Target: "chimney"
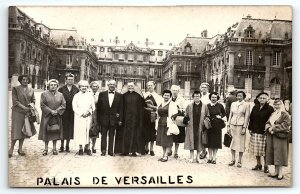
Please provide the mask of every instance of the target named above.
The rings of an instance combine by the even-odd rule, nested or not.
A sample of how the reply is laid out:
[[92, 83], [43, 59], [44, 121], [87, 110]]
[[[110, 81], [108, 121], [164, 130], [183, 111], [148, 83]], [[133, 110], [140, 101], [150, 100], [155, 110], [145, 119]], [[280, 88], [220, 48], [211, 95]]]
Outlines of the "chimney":
[[207, 30], [203, 30], [201, 33], [201, 37], [203, 38], [207, 38]]

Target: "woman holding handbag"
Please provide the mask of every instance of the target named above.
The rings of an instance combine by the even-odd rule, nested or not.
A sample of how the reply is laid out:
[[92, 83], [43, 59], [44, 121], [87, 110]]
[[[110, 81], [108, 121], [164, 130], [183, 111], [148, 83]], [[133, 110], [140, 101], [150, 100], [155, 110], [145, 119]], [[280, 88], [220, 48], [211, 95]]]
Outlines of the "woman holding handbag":
[[42, 93], [41, 95], [41, 99], [40, 104], [42, 112], [41, 122], [40, 126], [38, 139], [44, 141], [45, 143], [45, 148], [42, 154], [44, 156], [48, 154], [48, 145], [49, 141], [53, 141], [53, 155], [57, 155], [58, 153], [56, 149], [56, 144], [57, 140], [61, 140], [63, 136], [62, 114], [64, 113], [66, 106], [66, 102], [63, 96], [63, 94], [57, 91], [58, 85], [58, 81], [54, 79], [50, 79], [48, 83], [49, 90]]
[[194, 91], [193, 96], [192, 94], [193, 100], [193, 102], [186, 107], [186, 113], [184, 121], [187, 125], [186, 130], [186, 134], [185, 138], [184, 149], [189, 150], [190, 150], [190, 155], [189, 162], [193, 162], [194, 160], [194, 153], [195, 149], [197, 151], [196, 160], [198, 162], [200, 162], [200, 154], [204, 149], [204, 141], [207, 141], [205, 136], [207, 131], [204, 130], [208, 130], [204, 128], [204, 119], [209, 116], [209, 114], [208, 109], [206, 104], [202, 103], [200, 99], [201, 97], [200, 91]]
[[218, 93], [214, 92], [213, 92], [209, 94], [209, 98], [211, 102], [207, 105], [209, 111], [212, 128], [208, 131], [208, 143], [206, 146], [208, 149], [209, 154], [209, 158], [207, 162], [208, 163], [216, 164], [216, 157], [218, 149], [222, 149], [222, 130], [225, 126], [225, 123], [223, 119], [224, 119], [226, 114], [224, 108], [222, 104], [218, 103], [219, 97]]
[[230, 147], [231, 148], [232, 160], [228, 165], [232, 167], [235, 163], [235, 153], [239, 151], [239, 157], [237, 165], [238, 169], [242, 167], [242, 157], [245, 150], [246, 130], [246, 129], [248, 125], [250, 113], [250, 107], [248, 103], [243, 100], [247, 97], [246, 96], [245, 92], [241, 91], [239, 91], [236, 93], [238, 101], [232, 103], [231, 105], [230, 114], [228, 120], [227, 132], [231, 134], [232, 136], [232, 141]]
[[[25, 121], [28, 116], [29, 115], [31, 110], [29, 106], [30, 103], [35, 103], [35, 97], [33, 89], [28, 87], [28, 85], [30, 82], [29, 76], [25, 75], [22, 75], [18, 77], [18, 81], [19, 81], [21, 85], [12, 88], [12, 116], [11, 137], [11, 146], [8, 153], [8, 157], [11, 158], [13, 154], [14, 147], [17, 141], [19, 141], [19, 146], [18, 153], [21, 157], [26, 155], [23, 150], [23, 146], [24, 140], [27, 136], [21, 131], [24, 129], [25, 125]], [[33, 123], [30, 123], [31, 131], [35, 131], [35, 129]]]
[[275, 172], [268, 175], [269, 177], [276, 178], [281, 181], [284, 178], [282, 170], [282, 167], [288, 165], [288, 157], [289, 143], [288, 138], [290, 131], [291, 122], [290, 115], [286, 111], [282, 110], [282, 101], [278, 98], [276, 98], [273, 105], [275, 110], [272, 114], [267, 122], [265, 127], [267, 135], [266, 144], [266, 165], [275, 165]]

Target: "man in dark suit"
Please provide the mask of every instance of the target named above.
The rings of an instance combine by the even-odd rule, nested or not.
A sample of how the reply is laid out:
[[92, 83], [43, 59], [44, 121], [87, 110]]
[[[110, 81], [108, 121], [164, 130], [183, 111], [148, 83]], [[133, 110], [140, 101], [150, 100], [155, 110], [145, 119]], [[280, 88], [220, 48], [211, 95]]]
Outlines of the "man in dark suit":
[[97, 116], [99, 124], [101, 128], [101, 156], [105, 156], [106, 154], [107, 142], [107, 133], [109, 137], [108, 144], [108, 153], [110, 156], [114, 156], [114, 144], [115, 132], [118, 127], [122, 125], [122, 111], [123, 103], [122, 94], [119, 93], [115, 91], [116, 85], [116, 84], [115, 80], [110, 80], [108, 83], [109, 90], [100, 93], [98, 98], [97, 111]]

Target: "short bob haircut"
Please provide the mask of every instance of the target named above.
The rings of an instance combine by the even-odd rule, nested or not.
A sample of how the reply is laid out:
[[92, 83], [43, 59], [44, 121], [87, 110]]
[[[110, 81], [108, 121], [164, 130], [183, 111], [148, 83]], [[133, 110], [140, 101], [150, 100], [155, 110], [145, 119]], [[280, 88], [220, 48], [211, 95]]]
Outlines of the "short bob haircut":
[[59, 83], [58, 80], [54, 79], [52, 79], [48, 81], [48, 86], [50, 86], [50, 83], [54, 82], [55, 84], [56, 82], [57, 87]]
[[28, 85], [29, 84], [31, 83], [31, 79], [30, 79], [29, 75], [21, 75], [18, 77], [18, 81], [21, 83], [24, 77], [27, 77], [28, 81]]
[[216, 95], [217, 96], [217, 100], [221, 99], [220, 98], [219, 94], [217, 92], [213, 92], [209, 94], [209, 99], [211, 100], [212, 95]]
[[201, 96], [201, 92], [198, 90], [197, 90], [193, 92], [192, 97], [194, 98], [195, 93], [196, 94], [200, 94], [200, 98]]
[[172, 97], [172, 92], [169, 90], [164, 90], [162, 94], [162, 96], [166, 93], [170, 94], [170, 97]]
[[95, 81], [93, 81], [90, 83], [90, 87], [94, 86], [92, 85], [97, 85], [98, 89], [99, 88], [99, 84]]
[[244, 99], [246, 98], [246, 93], [243, 91], [237, 91], [236, 93], [236, 97], [240, 92], [243, 96], [243, 100]]
[[148, 81], [146, 85], [149, 86], [147, 85], [151, 83], [155, 86], [156, 85], [154, 81]]
[[80, 87], [84, 85], [87, 86], [88, 88], [89, 84], [87, 80], [80, 80], [78, 83], [79, 88], [82, 88]]

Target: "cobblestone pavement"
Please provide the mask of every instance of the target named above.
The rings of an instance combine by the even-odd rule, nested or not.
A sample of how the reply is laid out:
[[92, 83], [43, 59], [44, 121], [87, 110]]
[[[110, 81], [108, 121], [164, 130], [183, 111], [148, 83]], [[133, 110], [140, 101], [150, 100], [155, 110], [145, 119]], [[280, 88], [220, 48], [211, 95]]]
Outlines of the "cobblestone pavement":
[[[292, 145], [290, 143], [289, 166], [283, 168], [284, 174], [284, 179], [280, 181], [269, 177], [261, 171], [252, 171], [251, 169], [255, 164], [255, 158], [246, 151], [243, 158], [243, 168], [231, 167], [227, 165], [231, 159], [230, 149], [226, 147], [218, 151], [217, 158], [217, 164], [206, 164], [207, 159], [202, 160], [200, 164], [188, 162], [189, 151], [183, 149], [183, 144], [180, 145], [179, 152], [179, 159], [169, 157], [169, 161], [164, 163], [158, 161], [163, 152], [159, 146], [154, 147], [155, 156], [148, 155], [135, 157], [109, 156], [100, 156], [100, 141], [98, 138], [96, 143], [97, 153], [90, 156], [80, 156], [76, 154], [77, 148], [72, 140], [70, 145], [71, 149], [71, 153], [60, 153], [56, 156], [52, 155], [52, 144], [49, 142], [49, 152], [47, 156], [42, 156], [42, 152], [45, 144], [37, 139], [37, 133], [34, 137], [25, 140], [24, 146], [24, 150], [27, 155], [24, 157], [19, 156], [17, 152], [17, 143], [12, 158], [8, 159], [9, 175], [9, 187], [16, 187], [97, 187], [127, 187], [131, 186], [142, 187], [153, 187], [157, 186], [164, 187], [170, 187], [175, 185], [170, 182], [176, 182], [178, 176], [182, 176], [183, 184], [177, 184], [181, 187], [212, 187], [219, 186], [224, 187], [241, 186], [245, 187], [262, 186], [270, 187], [277, 186], [292, 186]], [[123, 178], [119, 185], [115, 178], [124, 176], [129, 176], [128, 180], [124, 182]], [[170, 184], [153, 184], [161, 181], [157, 180], [157, 176], [162, 176], [162, 181]], [[100, 181], [99, 184], [93, 184], [93, 177], [98, 177]], [[107, 176], [105, 180], [108, 184], [101, 184], [101, 177]], [[188, 181], [187, 176], [192, 176], [193, 183], [185, 183]], [[38, 106], [39, 102], [40, 93], [36, 93], [37, 101]], [[79, 177], [80, 181], [80, 185], [76, 185], [77, 181], [74, 177]], [[141, 180], [141, 176], [148, 176], [146, 181]], [[43, 182], [38, 185], [38, 177], [42, 178]], [[249, 141], [249, 134], [247, 134], [247, 146]], [[10, 96], [9, 107], [11, 107], [11, 98]], [[271, 167], [270, 171], [274, 171], [274, 167]], [[9, 122], [9, 131], [11, 124], [10, 119]], [[11, 113], [9, 109], [9, 120]], [[57, 147], [61, 146], [59, 141]], [[156, 180], [151, 179], [152, 175]], [[148, 184], [141, 184], [147, 181]]]

